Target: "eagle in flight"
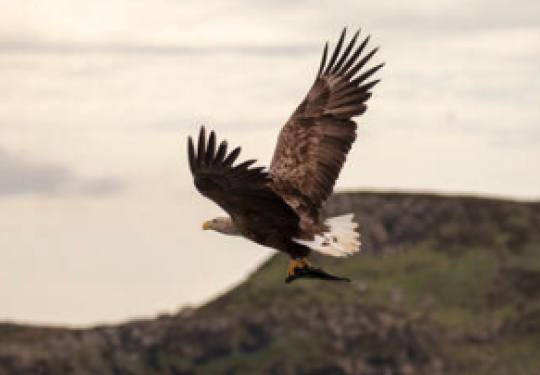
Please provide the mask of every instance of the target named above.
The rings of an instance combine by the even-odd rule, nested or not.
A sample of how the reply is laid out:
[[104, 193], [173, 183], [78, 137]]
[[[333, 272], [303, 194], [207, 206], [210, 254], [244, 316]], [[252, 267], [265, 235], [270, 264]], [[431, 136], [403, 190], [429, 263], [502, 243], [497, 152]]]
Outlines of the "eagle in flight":
[[218, 144], [214, 130], [207, 135], [205, 128], [201, 127], [196, 146], [191, 137], [187, 138], [189, 164], [196, 188], [203, 195], [213, 201], [228, 213], [230, 217], [219, 217], [203, 223], [203, 229], [210, 229], [229, 235], [242, 236], [259, 244], [287, 253], [291, 258], [286, 283], [301, 277], [307, 277], [332, 280], [348, 280], [328, 273], [310, 264], [306, 259], [312, 250], [329, 256], [344, 257], [360, 251], [360, 235], [352, 214], [329, 218], [323, 221], [320, 217], [321, 207], [330, 195], [356, 135], [357, 124], [351, 118], [362, 115], [367, 109], [366, 102], [372, 95], [371, 90], [381, 80], [370, 78], [385, 64], [378, 64], [368, 69], [364, 68], [379, 48], [375, 48], [364, 54], [369, 41], [369, 35], [358, 44], [359, 31], [344, 45], [346, 34], [345, 28], [328, 60], [328, 43], [325, 44], [319, 68], [313, 84], [305, 97], [281, 130], [269, 170], [253, 166], [256, 160], [249, 160], [235, 164], [240, 152], [240, 146], [229, 152], [227, 142], [223, 141]]

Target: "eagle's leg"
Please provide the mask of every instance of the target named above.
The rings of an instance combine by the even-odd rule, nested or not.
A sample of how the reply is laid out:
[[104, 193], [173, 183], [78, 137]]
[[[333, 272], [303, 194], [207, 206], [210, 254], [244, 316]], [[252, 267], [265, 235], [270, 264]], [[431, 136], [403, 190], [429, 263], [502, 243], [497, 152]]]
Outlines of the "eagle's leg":
[[299, 259], [292, 258], [288, 268], [288, 276], [295, 276], [296, 274], [296, 270], [299, 269], [303, 269], [310, 266], [310, 264], [307, 260], [306, 258], [297, 258]]
[[289, 283], [299, 278], [306, 278], [326, 280], [343, 281], [351, 281], [345, 277], [341, 277], [330, 274], [326, 272], [320, 268], [312, 266], [307, 260], [306, 258], [299, 258], [297, 259], [291, 259], [291, 262], [288, 268], [288, 276], [285, 280], [286, 283]]

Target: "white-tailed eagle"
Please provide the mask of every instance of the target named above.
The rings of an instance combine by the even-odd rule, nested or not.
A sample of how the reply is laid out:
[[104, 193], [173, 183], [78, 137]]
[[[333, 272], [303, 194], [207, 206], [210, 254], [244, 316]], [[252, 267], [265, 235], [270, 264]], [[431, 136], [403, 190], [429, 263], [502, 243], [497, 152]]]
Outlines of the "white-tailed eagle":
[[376, 52], [377, 47], [365, 53], [370, 36], [357, 43], [359, 32], [355, 33], [348, 43], [344, 45], [346, 33], [345, 28], [328, 60], [328, 42], [324, 48], [320, 66], [314, 82], [306, 96], [281, 130], [269, 170], [252, 166], [257, 160], [250, 160], [234, 165], [241, 151], [238, 147], [229, 152], [227, 142], [218, 143], [213, 130], [207, 135], [205, 127], [201, 127], [196, 147], [190, 136], [188, 140], [188, 152], [189, 162], [195, 185], [199, 192], [216, 203], [228, 213], [231, 217], [213, 219], [204, 223], [203, 228], [231, 235], [240, 235], [257, 243], [289, 254], [291, 258], [287, 281], [300, 277], [312, 277], [324, 279], [347, 280], [329, 274], [309, 264], [305, 259], [311, 251], [337, 257], [347, 256], [358, 252], [360, 248], [359, 232], [351, 214], [320, 220], [321, 207], [330, 195], [356, 135], [356, 124], [351, 118], [364, 114], [372, 89], [380, 80], [370, 78], [385, 64], [379, 64], [365, 70], [366, 65]]

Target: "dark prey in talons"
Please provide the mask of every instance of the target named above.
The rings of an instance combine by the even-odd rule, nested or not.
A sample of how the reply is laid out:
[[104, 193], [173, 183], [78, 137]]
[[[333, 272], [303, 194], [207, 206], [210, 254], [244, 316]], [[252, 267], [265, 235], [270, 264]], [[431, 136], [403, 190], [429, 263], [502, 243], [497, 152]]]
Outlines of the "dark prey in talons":
[[301, 278], [305, 278], [325, 280], [336, 281], [348, 282], [352, 281], [348, 278], [336, 276], [328, 273], [320, 268], [311, 266], [308, 265], [302, 268], [295, 268], [294, 274], [290, 275], [285, 279], [285, 283], [290, 283], [296, 280]]

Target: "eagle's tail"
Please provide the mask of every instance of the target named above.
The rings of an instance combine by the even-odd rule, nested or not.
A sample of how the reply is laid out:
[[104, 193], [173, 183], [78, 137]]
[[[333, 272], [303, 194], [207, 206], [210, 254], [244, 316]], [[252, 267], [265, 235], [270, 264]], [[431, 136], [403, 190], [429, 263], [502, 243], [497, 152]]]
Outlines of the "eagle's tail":
[[328, 231], [315, 235], [313, 240], [308, 240], [294, 239], [294, 241], [308, 247], [313, 250], [326, 255], [337, 257], [344, 257], [356, 253], [360, 251], [360, 234], [356, 229], [359, 225], [353, 219], [353, 213], [330, 218], [325, 221], [325, 225], [329, 228]]

